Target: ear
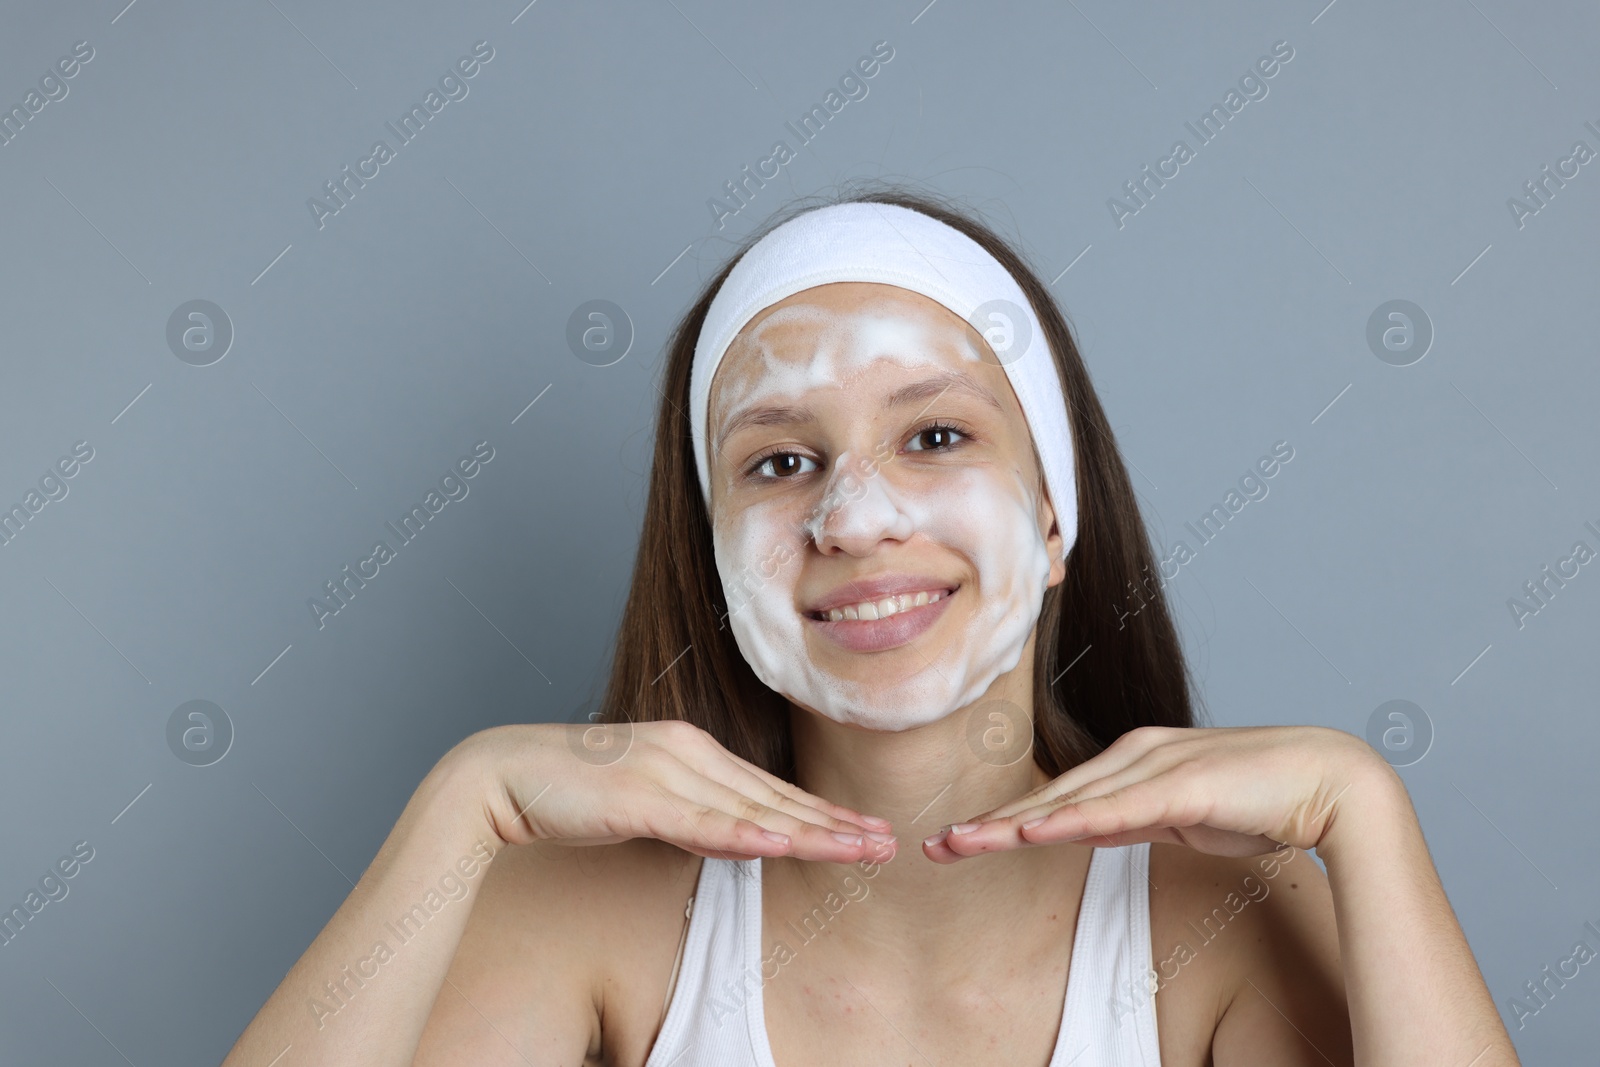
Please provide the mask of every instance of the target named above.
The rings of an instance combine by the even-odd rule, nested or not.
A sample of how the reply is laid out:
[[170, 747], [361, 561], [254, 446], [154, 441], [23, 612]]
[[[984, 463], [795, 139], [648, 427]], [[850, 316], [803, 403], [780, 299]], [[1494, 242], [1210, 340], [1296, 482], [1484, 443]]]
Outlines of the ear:
[[1048, 533], [1046, 537], [1046, 548], [1051, 561], [1046, 588], [1052, 587], [1061, 583], [1065, 576], [1065, 562], [1061, 557], [1064, 544], [1064, 539], [1060, 531], [1053, 507], [1046, 491], [1041, 484], [1040, 499], [1040, 521], [1042, 526], [1048, 521]]

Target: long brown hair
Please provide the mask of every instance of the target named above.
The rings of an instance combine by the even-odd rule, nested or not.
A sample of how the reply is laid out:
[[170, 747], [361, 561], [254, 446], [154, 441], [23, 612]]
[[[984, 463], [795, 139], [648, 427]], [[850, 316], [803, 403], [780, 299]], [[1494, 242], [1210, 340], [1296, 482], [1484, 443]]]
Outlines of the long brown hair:
[[1034, 670], [1034, 760], [1054, 778], [1139, 725], [1193, 726], [1190, 679], [1128, 473], [1065, 318], [1040, 278], [995, 231], [944, 197], [880, 185], [785, 208], [749, 237], [705, 288], [671, 335], [660, 391], [656, 437], [643, 528], [605, 693], [591, 721], [612, 723], [684, 719], [706, 730], [730, 752], [786, 780], [794, 780], [788, 701], [759, 680], [743, 657], [725, 621], [728, 611], [713, 552], [711, 521], [698, 484], [688, 412], [691, 365], [697, 338], [711, 302], [740, 256], [775, 226], [825, 203], [870, 202], [897, 205], [922, 212], [967, 234], [1007, 269], [1027, 294], [1057, 362], [1069, 408], [1078, 498], [1078, 536], [1066, 562], [1065, 580], [1046, 591], [1037, 628]]

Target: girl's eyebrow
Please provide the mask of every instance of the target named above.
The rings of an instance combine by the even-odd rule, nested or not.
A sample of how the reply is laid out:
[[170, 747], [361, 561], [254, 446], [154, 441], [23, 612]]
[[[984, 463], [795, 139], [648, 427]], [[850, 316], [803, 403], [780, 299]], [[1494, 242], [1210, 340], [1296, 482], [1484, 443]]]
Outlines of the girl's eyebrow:
[[884, 399], [883, 406], [886, 409], [928, 398], [935, 400], [951, 389], [966, 393], [987, 404], [999, 412], [1004, 412], [1004, 408], [993, 392], [968, 373], [960, 371], [947, 371], [895, 390]]
[[[882, 400], [884, 410], [926, 400], [923, 411], [946, 392], [953, 390], [967, 394], [1003, 413], [1004, 408], [993, 392], [968, 373], [959, 371], [945, 371], [894, 390]], [[757, 426], [800, 425], [817, 422], [815, 413], [806, 406], [767, 405], [745, 409], [730, 418], [719, 436], [716, 451], [721, 452], [723, 444], [737, 433], [747, 428]]]

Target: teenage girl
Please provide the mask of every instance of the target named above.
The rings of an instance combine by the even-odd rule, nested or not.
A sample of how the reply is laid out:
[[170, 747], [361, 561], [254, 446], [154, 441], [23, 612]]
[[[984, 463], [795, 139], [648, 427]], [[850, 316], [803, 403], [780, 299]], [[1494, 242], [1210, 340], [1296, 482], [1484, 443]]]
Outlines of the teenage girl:
[[[1126, 469], [1066, 322], [1040, 279], [999, 236], [958, 208], [921, 195], [881, 190], [795, 213], [748, 244], [695, 303], [670, 340], [643, 531], [602, 710], [591, 725], [505, 725], [467, 736], [427, 774], [359, 883], [239, 1038], [223, 1067], [355, 1064], [790, 1067], [896, 1064], [1218, 1067], [1414, 1064], [1496, 1067], [1519, 1062], [1442, 888], [1401, 778], [1361, 738], [1325, 727], [1197, 727], [1188, 675]], [[1011, 326], [1038, 329], [1050, 361], [1045, 391], [1002, 353], [1007, 343], [927, 294], [968, 271], [1004, 271], [1029, 307]], [[831, 265], [769, 304], [747, 296], [809, 257]], [[1040, 432], [1064, 415], [1068, 437]]]

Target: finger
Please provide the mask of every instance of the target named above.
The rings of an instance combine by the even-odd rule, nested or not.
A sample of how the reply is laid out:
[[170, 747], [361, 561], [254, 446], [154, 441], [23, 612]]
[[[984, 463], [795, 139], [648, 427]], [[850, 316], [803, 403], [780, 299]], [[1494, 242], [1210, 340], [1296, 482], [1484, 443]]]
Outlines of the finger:
[[825, 860], [833, 862], [856, 862], [864, 858], [885, 861], [892, 857], [896, 842], [892, 834], [864, 829], [857, 825], [828, 820], [824, 823], [813, 822], [763, 804], [745, 794], [707, 782], [718, 791], [711, 799], [717, 807], [756, 823], [771, 831], [789, 836], [795, 842], [791, 853], [799, 858]]
[[834, 830], [856, 832], [863, 830], [888, 831], [891, 825], [887, 819], [866, 815], [849, 808], [818, 797], [730, 753], [729, 758], [738, 776], [739, 787], [733, 782], [724, 780], [724, 784], [738, 788], [763, 802]]
[[[765, 803], [816, 822], [809, 814], [814, 811], [832, 830], [848, 831], [853, 827], [879, 831], [889, 830], [890, 824], [886, 818], [865, 815], [852, 809], [815, 796], [754, 764], [731, 753], [707, 733], [701, 732], [702, 737], [710, 743], [710, 758], [703, 758], [706, 749], [697, 750], [691, 746], [682, 751], [675, 749], [671, 752], [682, 762], [699, 772], [756, 797]], [[752, 788], [752, 780], [760, 784], [761, 790]]]
[[[705, 857], [746, 860], [756, 858], [754, 854], [747, 854], [728, 849], [714, 849], [680, 841], [671, 842], [686, 851]], [[613, 844], [629, 840], [627, 836], [613, 835], [608, 837], [586, 838], [565, 838], [549, 839], [551, 844], [563, 847], [584, 847]]]
[[[1072, 843], [1093, 847], [1118, 847], [1139, 842], [1164, 842], [1190, 846], [1180, 832], [1172, 828], [1150, 827], [1142, 830], [1132, 830], [1103, 837], [1090, 836], [1073, 839]], [[942, 832], [924, 840], [924, 853], [935, 862], [950, 864], [969, 858], [968, 854], [957, 852], [946, 843], [947, 834]], [[1029, 839], [1033, 836], [1030, 830], [1028, 839], [1016, 834], [999, 836], [982, 849], [969, 854], [977, 855], [1040, 846], [1057, 842]], [[1249, 854], [1256, 854], [1263, 850], [1259, 849]]]
[[948, 830], [942, 830], [923, 840], [923, 851], [927, 857], [937, 863], [946, 864], [954, 863], [966, 857], [952, 850], [945, 842], [948, 835]]
[[1089, 796], [1068, 804], [1045, 816], [1044, 821], [1024, 828], [1018, 823], [1018, 831], [1025, 840], [1036, 843], [1079, 840], [1109, 841], [1155, 828], [1178, 830], [1200, 824], [1206, 816], [1206, 809], [1176, 783], [1173, 776], [1165, 775], [1128, 785], [1124, 788]]
[[746, 861], [751, 859], [760, 858], [756, 855], [748, 855], [729, 850], [710, 850], [690, 845], [680, 845], [678, 847], [694, 854], [707, 858], [713, 858]]
[[1145, 727], [1126, 732], [1104, 750], [1049, 782], [1016, 799], [965, 820], [969, 823], [1004, 818], [1035, 808], [1057, 797], [1081, 790], [1092, 783], [1126, 769], [1154, 751], [1186, 737], [1186, 732], [1179, 728]]
[[[1066, 796], [1047, 799], [1009, 815], [997, 817], [980, 816], [944, 828], [923, 841], [925, 855], [936, 862], [951, 863], [970, 856], [1054, 842], [1022, 836], [1020, 828], [1024, 822], [1048, 816], [1070, 803], [1070, 799], [1107, 791], [1107, 785], [1112, 779], [1102, 779], [1077, 788]], [[1132, 773], [1125, 769], [1122, 774]]]
[[793, 842], [787, 836], [768, 831], [756, 823], [721, 812], [705, 809], [693, 809], [685, 803], [683, 810], [670, 812], [666, 825], [651, 828], [649, 835], [703, 857], [736, 860], [746, 860], [760, 856], [774, 856], [790, 854]]
[[733, 849], [763, 855], [790, 855], [800, 859], [850, 863], [866, 859], [884, 863], [893, 857], [896, 842], [888, 834], [830, 830], [776, 810], [709, 778], [691, 780], [686, 791], [675, 797], [654, 786], [663, 804], [656, 807], [657, 813], [665, 808], [666, 818], [650, 822], [652, 834], [677, 844], [708, 849], [720, 855]]
[[[1170, 757], [1153, 751], [1122, 770], [1039, 805], [999, 819], [985, 821], [966, 833], [953, 826], [945, 842], [952, 851], [963, 856], [1021, 846], [1095, 838], [1097, 843], [1109, 843], [1107, 835], [1153, 826], [1193, 825], [1205, 817], [1204, 808], [1188, 802], [1191, 786], [1169, 770]], [[1116, 824], [1122, 816], [1136, 820], [1131, 826]], [[1038, 826], [1024, 828], [1024, 824], [1040, 819], [1046, 820]], [[1158, 821], [1177, 818], [1190, 821]]]
[[[850, 835], [875, 834], [882, 836], [883, 832], [830, 814], [806, 802], [810, 794], [768, 774], [721, 749], [718, 756], [708, 760], [680, 760], [676, 768], [665, 768], [663, 776], [666, 786], [681, 795], [690, 796], [759, 822], [764, 811], [780, 812], [797, 822], [810, 824], [830, 832]], [[793, 823], [776, 825], [763, 821], [763, 825], [783, 833], [794, 833]], [[696, 783], [708, 783], [728, 792], [704, 792]], [[751, 810], [741, 810], [752, 803], [761, 807]]]

